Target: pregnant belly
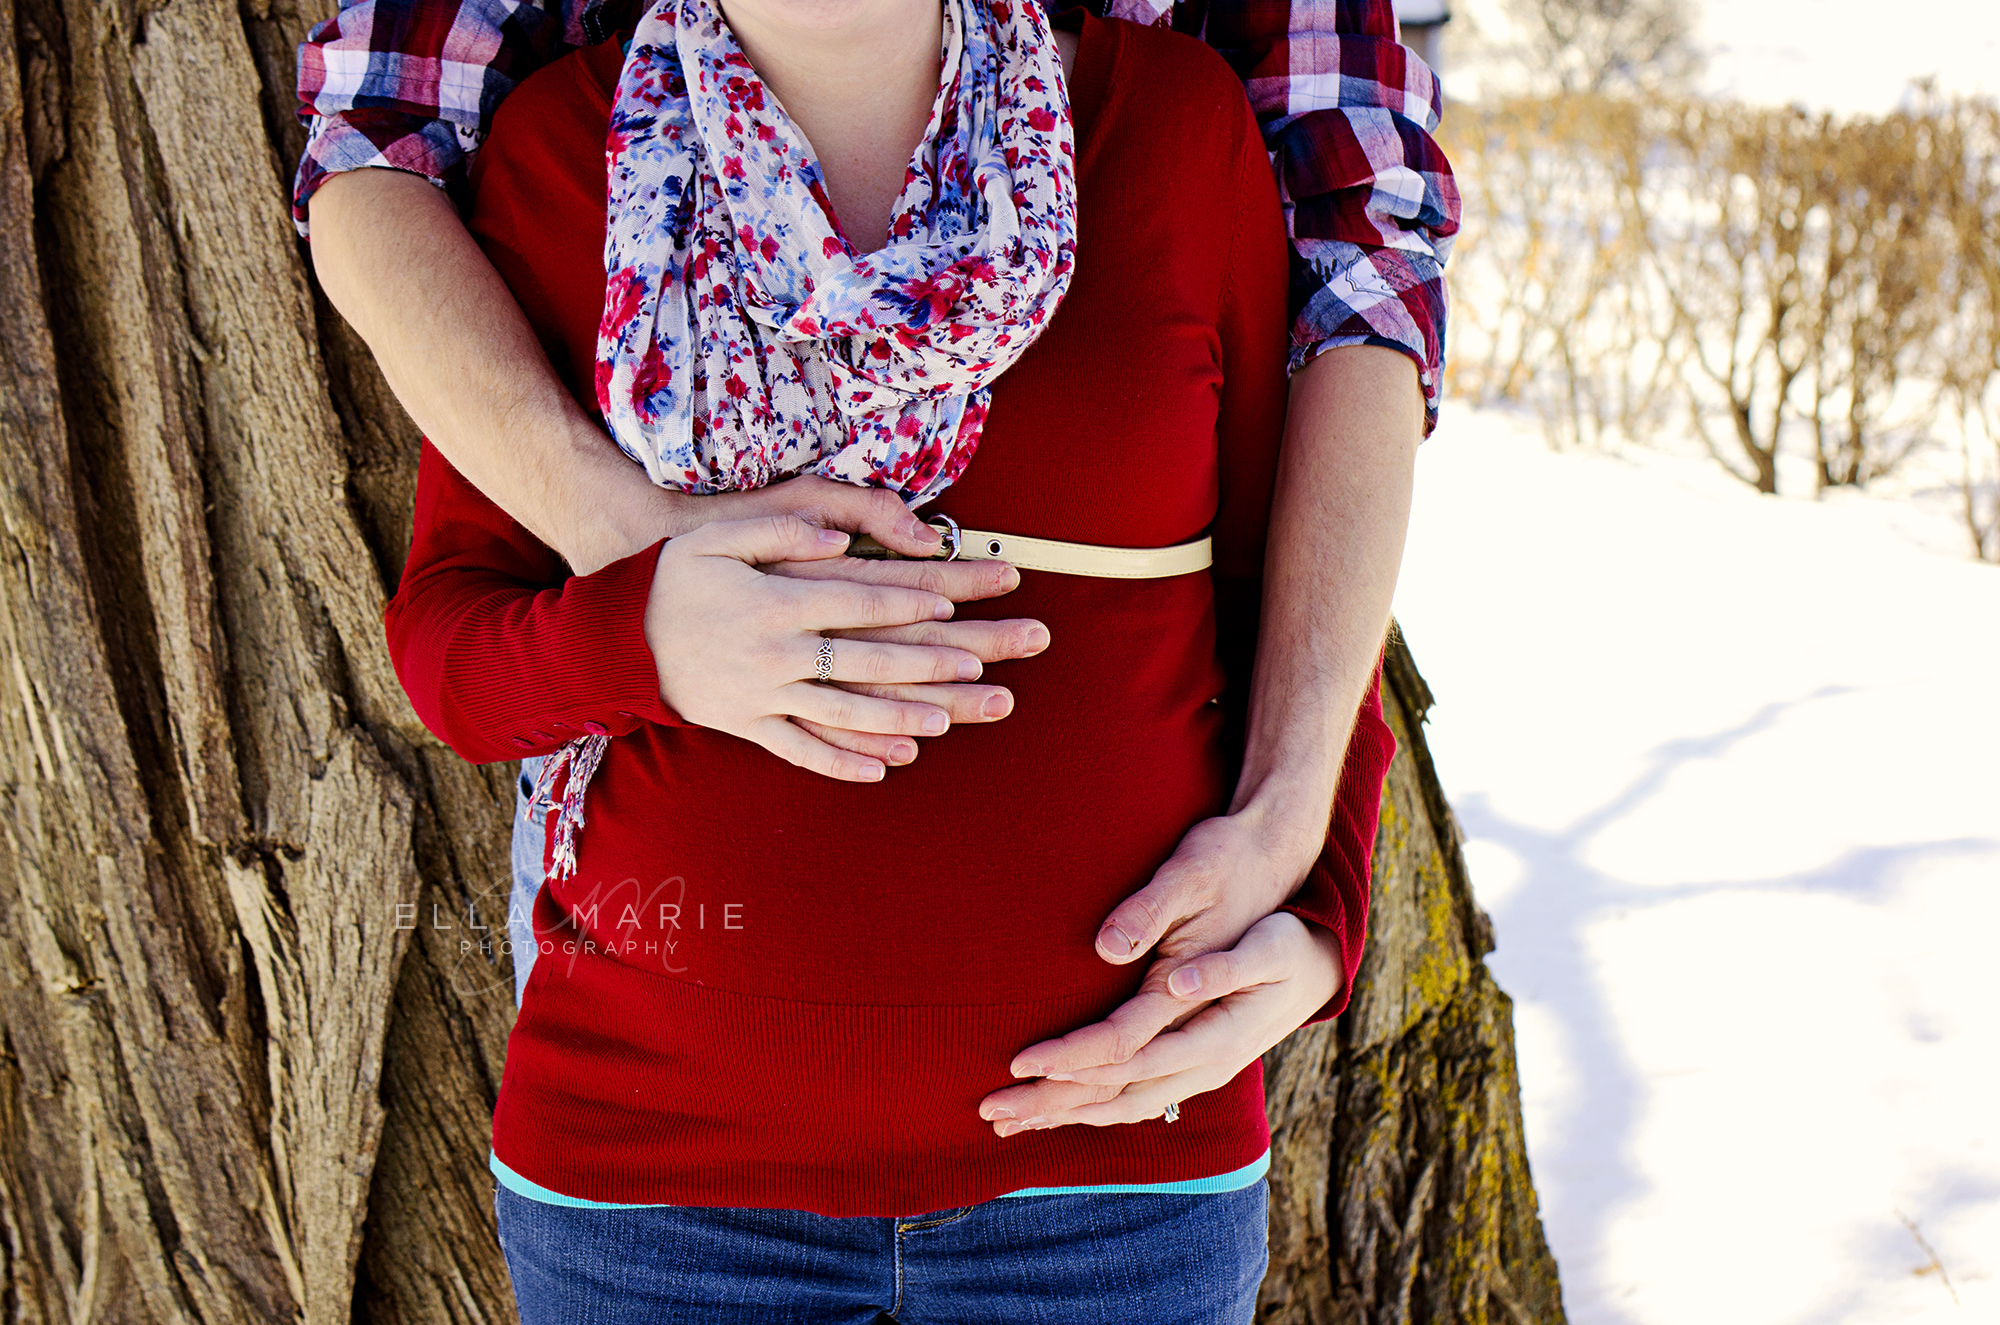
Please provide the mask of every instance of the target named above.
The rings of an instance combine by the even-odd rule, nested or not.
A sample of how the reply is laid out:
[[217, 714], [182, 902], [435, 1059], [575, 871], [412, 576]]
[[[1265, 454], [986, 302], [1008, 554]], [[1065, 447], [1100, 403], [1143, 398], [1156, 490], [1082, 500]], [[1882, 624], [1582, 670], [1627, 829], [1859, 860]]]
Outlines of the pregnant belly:
[[1015, 691], [1016, 711], [1000, 723], [962, 726], [924, 743], [918, 760], [876, 784], [845, 784], [802, 771], [745, 741], [697, 728], [656, 728], [614, 742], [590, 787], [576, 875], [547, 889], [535, 917], [549, 956], [615, 961], [721, 989], [829, 1003], [1001, 1003], [1135, 987], [1144, 966], [1114, 967], [1094, 955], [1095, 936], [1109, 910], [1146, 883], [1192, 825], [1226, 806], [1226, 769], [1206, 576], [1178, 581], [1052, 585], [990, 606], [1048, 621], [1053, 644], [1041, 657], [993, 666], [987, 676]]

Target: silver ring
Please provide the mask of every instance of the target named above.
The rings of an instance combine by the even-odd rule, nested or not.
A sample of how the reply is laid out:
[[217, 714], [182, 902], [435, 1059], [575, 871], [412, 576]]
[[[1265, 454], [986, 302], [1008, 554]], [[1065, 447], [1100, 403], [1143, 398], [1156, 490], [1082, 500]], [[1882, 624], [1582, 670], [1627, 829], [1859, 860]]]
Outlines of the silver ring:
[[822, 682], [831, 681], [833, 666], [833, 641], [822, 637], [817, 650], [815, 662], [816, 679]]
[[1180, 1114], [1178, 1102], [1169, 1101], [1162, 1116], [1164, 1122], [1171, 1123], [1177, 1121]]

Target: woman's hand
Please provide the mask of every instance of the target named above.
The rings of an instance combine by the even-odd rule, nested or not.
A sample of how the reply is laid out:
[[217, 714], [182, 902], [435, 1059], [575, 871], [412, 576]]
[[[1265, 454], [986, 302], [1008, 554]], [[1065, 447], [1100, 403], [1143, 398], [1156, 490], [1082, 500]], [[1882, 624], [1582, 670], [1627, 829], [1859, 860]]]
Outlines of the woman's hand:
[[[1044, 1055], [1042, 1079], [996, 1091], [981, 1102], [980, 1112], [1000, 1136], [1075, 1123], [1104, 1126], [1159, 1117], [1168, 1105], [1220, 1087], [1299, 1026], [1339, 990], [1345, 978], [1335, 935], [1285, 912], [1275, 912], [1254, 923], [1232, 950], [1209, 953], [1190, 962], [1159, 961], [1149, 971], [1141, 997], [1150, 993], [1177, 1003], [1188, 1018], [1181, 1026], [1136, 1045], [1112, 1064], [1069, 1068], [1055, 1041], [1033, 1047], [1022, 1056]], [[1217, 1000], [1202, 1009], [1201, 1000]]]
[[[1004, 562], [986, 560], [957, 562], [866, 559], [839, 556], [815, 561], [790, 561], [761, 567], [768, 573], [801, 579], [838, 580], [912, 588], [939, 594], [957, 603], [999, 596], [1019, 586], [1019, 572]], [[984, 663], [1034, 656], [1047, 647], [1050, 633], [1042, 623], [1028, 618], [991, 621], [928, 621], [910, 625], [821, 631], [825, 637], [967, 650]], [[837, 686], [861, 695], [944, 707], [953, 725], [996, 721], [1012, 712], [1012, 693], [999, 686], [930, 682], [835, 682]], [[824, 743], [898, 767], [915, 760], [919, 748], [913, 738], [839, 729], [796, 717], [791, 720]]]
[[[849, 538], [790, 515], [709, 523], [667, 542], [660, 552], [643, 625], [658, 669], [662, 698], [687, 721], [749, 739], [792, 763], [842, 780], [873, 781], [883, 777], [891, 738], [941, 734], [953, 720], [988, 721], [1011, 708], [1011, 696], [1001, 687], [974, 685], [983, 670], [982, 655], [1025, 656], [1047, 645], [1047, 631], [1034, 622], [952, 623], [969, 629], [938, 636], [935, 627], [953, 615], [953, 599], [932, 589], [763, 572], [762, 565], [823, 562], [840, 556]], [[881, 753], [845, 749], [818, 738], [792, 718], [815, 724], [819, 730], [881, 739]], [[867, 694], [813, 680], [821, 638], [833, 639], [832, 680], [869, 690]], [[904, 563], [909, 574], [949, 584], [956, 566]], [[975, 571], [1011, 588], [1016, 572], [1002, 567]], [[940, 703], [911, 699], [902, 687], [915, 687]]]
[[[865, 535], [912, 560], [850, 558], [834, 553], [764, 564], [759, 569], [777, 576], [921, 590], [957, 603], [999, 596], [1018, 586], [1019, 573], [1001, 561], [947, 562], [925, 560], [943, 545], [939, 533], [912, 513], [896, 494], [807, 474], [756, 489], [697, 496], [660, 489], [663, 532], [676, 539], [712, 524], [791, 515], [821, 528]], [[824, 637], [962, 650], [983, 663], [1032, 656], [1048, 646], [1047, 628], [1035, 621], [966, 622], [927, 620], [919, 624], [819, 631]], [[950, 725], [995, 721], [1012, 711], [1012, 695], [1002, 687], [930, 681], [913, 671], [848, 682], [838, 670], [833, 684], [860, 695], [943, 709]], [[792, 721], [820, 743], [862, 758], [804, 765], [837, 777], [849, 777], [876, 761], [895, 767], [914, 761], [919, 749], [913, 735], [846, 729], [793, 714]]]

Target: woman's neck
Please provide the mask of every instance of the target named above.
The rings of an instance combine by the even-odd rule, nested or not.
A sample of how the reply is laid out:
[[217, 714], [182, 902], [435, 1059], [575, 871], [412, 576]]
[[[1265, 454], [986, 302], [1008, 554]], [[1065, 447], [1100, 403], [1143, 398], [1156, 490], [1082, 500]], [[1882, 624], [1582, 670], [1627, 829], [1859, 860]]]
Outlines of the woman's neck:
[[[939, 0], [719, 0], [719, 7], [747, 57], [812, 146], [843, 233], [859, 252], [872, 252], [886, 245], [890, 220], [911, 156], [923, 137], [939, 90], [943, 16]], [[1074, 37], [1058, 32], [1066, 73], [1074, 50]]]
[[882, 248], [910, 157], [922, 139], [939, 89], [942, 15], [938, 0], [728, 0], [720, 6], [745, 54], [811, 144], [844, 234], [863, 253]]

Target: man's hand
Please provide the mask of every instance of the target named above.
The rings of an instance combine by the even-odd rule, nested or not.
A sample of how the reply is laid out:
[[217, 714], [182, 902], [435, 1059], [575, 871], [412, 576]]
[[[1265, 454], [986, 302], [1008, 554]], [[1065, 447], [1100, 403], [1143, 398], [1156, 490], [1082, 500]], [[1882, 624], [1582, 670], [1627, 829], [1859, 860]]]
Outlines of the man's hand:
[[[1021, 1051], [1009, 1068], [1016, 1077], [1043, 1077], [1127, 1064], [1163, 1032], [1238, 988], [1244, 965], [1229, 966], [1233, 948], [1295, 890], [1318, 853], [1325, 826], [1284, 829], [1268, 820], [1260, 806], [1198, 822], [1148, 884], [1112, 912], [1096, 939], [1099, 956], [1121, 965], [1154, 950], [1157, 954], [1138, 992], [1101, 1021]], [[995, 1091], [981, 1102], [982, 1118], [1026, 1118], [1044, 1102], [1082, 1099], [1075, 1091], [1037, 1085]], [[1266, 963], [1257, 967], [1261, 981], [1282, 980], [1299, 973], [1276, 970]], [[1235, 1024], [1233, 1011], [1210, 1025]], [[1301, 1010], [1301, 1023], [1319, 1004]], [[1100, 1090], [1089, 1098], [1108, 1099]]]
[[[1023, 1050], [1010, 1067], [1016, 1077], [1126, 1061], [1163, 1029], [1196, 1010], [1182, 995], [1200, 992], [1185, 982], [1202, 980], [1202, 968], [1193, 964], [1170, 993], [1169, 976], [1198, 956], [1230, 949], [1257, 922], [1272, 912], [1295, 890], [1316, 857], [1324, 833], [1280, 832], [1254, 809], [1198, 822], [1148, 884], [1112, 911], [1096, 940], [1097, 952], [1106, 961], [1123, 965], [1153, 950], [1157, 955], [1139, 992], [1103, 1021]], [[1212, 992], [1200, 995], [1203, 1001], [1221, 996]]]
[[[1338, 991], [1344, 979], [1337, 941], [1331, 934], [1281, 911], [1260, 919], [1229, 952], [1213, 952], [1177, 968], [1175, 985], [1194, 977], [1183, 998], [1167, 991], [1164, 979], [1157, 996], [1176, 1004], [1185, 1023], [1100, 1066], [1072, 1065], [1061, 1050], [1040, 1059], [1036, 1066], [1049, 1073], [1042, 1080], [997, 1091], [980, 1102], [981, 1117], [993, 1122], [998, 1135], [1077, 1123], [1099, 1126], [1158, 1118], [1168, 1105], [1220, 1087], [1290, 1033]], [[1036, 1046], [1029, 1054], [1042, 1056], [1049, 1046]], [[1199, 1000], [1220, 998], [1204, 1007]]]

